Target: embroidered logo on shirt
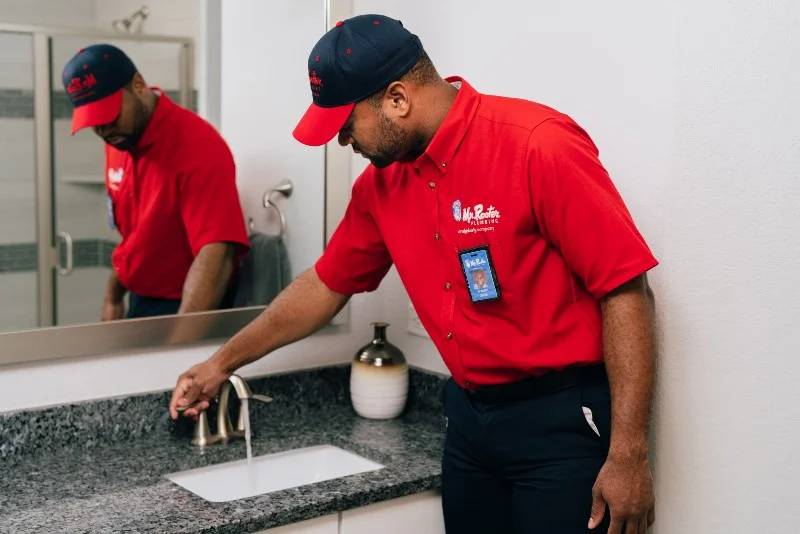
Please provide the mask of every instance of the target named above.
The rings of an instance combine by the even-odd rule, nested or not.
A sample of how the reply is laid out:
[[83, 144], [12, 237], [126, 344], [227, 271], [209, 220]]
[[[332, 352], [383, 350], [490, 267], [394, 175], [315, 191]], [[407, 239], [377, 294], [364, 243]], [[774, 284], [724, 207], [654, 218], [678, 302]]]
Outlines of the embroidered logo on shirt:
[[493, 231], [495, 225], [501, 217], [500, 211], [493, 205], [476, 204], [473, 206], [462, 207], [460, 200], [456, 200], [452, 206], [453, 216], [455, 221], [469, 224], [471, 228], [460, 229], [458, 233], [472, 233], [478, 231]]
[[124, 177], [124, 169], [122, 167], [114, 169], [110, 167], [107, 172], [109, 186], [114, 189], [118, 189]]
[[452, 207], [453, 215], [455, 221], [461, 221], [461, 203], [458, 199], [453, 203]]

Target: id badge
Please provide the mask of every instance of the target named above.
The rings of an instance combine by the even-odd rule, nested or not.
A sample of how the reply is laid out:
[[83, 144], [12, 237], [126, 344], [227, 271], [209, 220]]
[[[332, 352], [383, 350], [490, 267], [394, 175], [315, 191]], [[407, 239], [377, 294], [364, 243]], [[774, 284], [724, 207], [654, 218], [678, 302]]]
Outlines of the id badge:
[[500, 290], [489, 250], [488, 245], [465, 250], [459, 252], [460, 262], [470, 296], [471, 301], [475, 303], [501, 299]]
[[113, 201], [108, 193], [106, 196], [107, 215], [109, 228], [112, 230], [116, 229], [114, 209]]

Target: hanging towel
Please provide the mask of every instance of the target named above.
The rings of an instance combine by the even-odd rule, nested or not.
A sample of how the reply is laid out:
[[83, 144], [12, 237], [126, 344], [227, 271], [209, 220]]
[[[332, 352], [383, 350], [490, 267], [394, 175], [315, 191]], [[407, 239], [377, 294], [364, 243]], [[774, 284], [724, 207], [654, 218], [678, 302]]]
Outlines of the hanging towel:
[[291, 273], [287, 251], [282, 238], [254, 232], [250, 237], [251, 248], [241, 265], [239, 275], [239, 282], [234, 302], [234, 307], [264, 306], [270, 303], [290, 282]]

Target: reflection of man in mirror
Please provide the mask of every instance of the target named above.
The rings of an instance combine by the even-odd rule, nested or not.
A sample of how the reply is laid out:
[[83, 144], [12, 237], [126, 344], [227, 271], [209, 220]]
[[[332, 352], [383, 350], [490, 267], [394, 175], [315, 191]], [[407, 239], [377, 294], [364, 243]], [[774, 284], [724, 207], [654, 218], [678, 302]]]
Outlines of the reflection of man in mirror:
[[487, 287], [487, 280], [486, 273], [484, 269], [475, 269], [471, 271], [474, 289], [481, 289]]
[[193, 112], [176, 104], [159, 88], [149, 87], [129, 57], [121, 49], [100, 43], [81, 50], [66, 64], [62, 74], [63, 85], [73, 106], [72, 133], [90, 127], [106, 144], [106, 186], [108, 197], [109, 224], [119, 232], [122, 238], [112, 254], [112, 272], [106, 288], [101, 320], [121, 319], [125, 316], [124, 295], [129, 292], [128, 317], [141, 317], [209, 310], [230, 307], [235, 292], [238, 263], [250, 247], [235, 180], [235, 166], [230, 150], [215, 128]]
[[[351, 200], [342, 220], [315, 266], [298, 277], [256, 320], [208, 359], [179, 376], [170, 406], [172, 418], [178, 417], [177, 406], [199, 403], [183, 412], [190, 417], [206, 407], [230, 372], [326, 326], [352, 295], [374, 291], [395, 264], [418, 313], [450, 372], [442, 394], [448, 429], [443, 446], [441, 491], [445, 531], [455, 534], [509, 533], [552, 534], [643, 532], [654, 520], [654, 498], [647, 448], [654, 361], [653, 297], [645, 274], [658, 263], [635, 225], [587, 132], [566, 114], [532, 101], [482, 93], [461, 76], [441, 77], [418, 37], [392, 18], [367, 13], [341, 22], [327, 32], [309, 54], [307, 66], [313, 101], [293, 133], [297, 141], [319, 147], [335, 139], [371, 162], [353, 184]], [[474, 247], [478, 238], [462, 233], [485, 220], [460, 217], [450, 206], [494, 212], [496, 269], [465, 283], [491, 284], [493, 276], [511, 291], [490, 305], [469, 304], [452, 289], [455, 275], [463, 276], [458, 250]]]

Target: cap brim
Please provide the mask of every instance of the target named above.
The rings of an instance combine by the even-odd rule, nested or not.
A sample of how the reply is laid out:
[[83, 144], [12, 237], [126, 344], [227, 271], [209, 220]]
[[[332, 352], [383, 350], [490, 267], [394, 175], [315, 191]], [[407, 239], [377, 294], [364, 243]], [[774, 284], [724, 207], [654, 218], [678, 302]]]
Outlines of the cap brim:
[[115, 121], [119, 115], [121, 110], [123, 88], [116, 92], [100, 100], [74, 108], [72, 118], [72, 135], [83, 128], [99, 126], [111, 123]]
[[293, 131], [294, 138], [301, 143], [311, 146], [318, 146], [326, 144], [336, 136], [345, 124], [353, 109], [356, 104], [349, 104], [341, 106], [324, 108], [312, 103], [307, 110], [302, 118]]

